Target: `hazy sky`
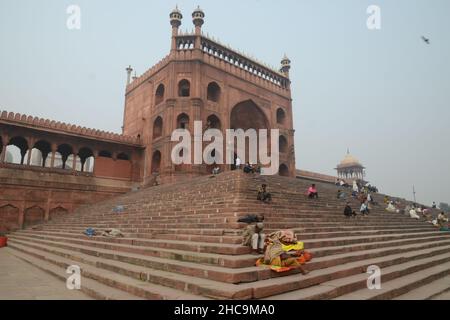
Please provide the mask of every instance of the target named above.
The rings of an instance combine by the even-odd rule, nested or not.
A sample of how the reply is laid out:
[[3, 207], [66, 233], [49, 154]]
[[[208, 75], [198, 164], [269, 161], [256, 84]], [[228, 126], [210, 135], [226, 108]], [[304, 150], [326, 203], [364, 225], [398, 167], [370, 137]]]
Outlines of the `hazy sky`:
[[[130, 64], [141, 74], [169, 52], [171, 31], [168, 15], [177, 2], [184, 15], [182, 28], [192, 29], [191, 12], [199, 4], [206, 13], [204, 31], [276, 67], [285, 52], [293, 62], [291, 71], [297, 167], [334, 175], [334, 167], [345, 155], [347, 148], [367, 167], [367, 179], [387, 193], [412, 199], [412, 185], [416, 186], [417, 200], [429, 204], [433, 201], [450, 201], [450, 18], [450, 0], [303, 0], [244, 0], [213, 1], [209, 0], [184, 1], [142, 0], [118, 1], [94, 0], [0, 0], [0, 110], [19, 112], [120, 133], [122, 122], [126, 75], [125, 67]], [[373, 4], [381, 7], [381, 30], [371, 31], [366, 28], [367, 7]], [[66, 9], [71, 3], [81, 7], [81, 30], [68, 30]], [[431, 38], [431, 45], [426, 45], [421, 39], [421, 34]]]

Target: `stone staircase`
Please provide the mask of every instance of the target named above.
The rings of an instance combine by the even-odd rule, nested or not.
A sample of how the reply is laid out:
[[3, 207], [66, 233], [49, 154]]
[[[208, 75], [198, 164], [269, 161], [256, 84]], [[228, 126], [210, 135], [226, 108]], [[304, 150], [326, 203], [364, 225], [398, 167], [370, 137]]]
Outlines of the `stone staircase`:
[[[82, 290], [95, 298], [102, 299], [369, 299], [423, 299], [445, 297], [450, 286], [450, 234], [438, 231], [429, 224], [405, 216], [386, 212], [383, 205], [374, 208], [369, 216], [352, 219], [345, 218], [342, 213], [345, 201], [336, 199], [337, 186], [317, 182], [320, 199], [307, 199], [305, 193], [310, 181], [274, 176], [269, 177], [248, 175], [235, 171], [212, 177], [200, 177], [187, 181], [140, 190], [93, 205], [80, 208], [72, 215], [57, 218], [37, 228], [18, 231], [10, 235], [9, 248], [16, 256], [64, 280], [69, 276], [65, 273], [66, 267], [76, 264], [82, 269]], [[286, 228], [293, 229], [314, 257], [307, 267], [311, 272], [306, 277], [294, 271], [284, 274], [278, 274], [264, 267], [255, 267], [257, 256], [250, 254], [249, 248], [241, 246], [241, 229], [246, 226], [236, 221], [247, 214], [265, 214], [265, 233]], [[382, 269], [382, 290], [367, 290], [367, 269], [371, 265], [376, 265]], [[118, 228], [126, 235], [122, 238], [88, 237], [81, 233], [88, 227], [101, 231], [106, 228]], [[273, 197], [273, 203], [268, 205], [255, 200], [257, 187], [266, 182]], [[123, 213], [113, 213], [113, 207], [123, 205]], [[382, 204], [382, 195], [375, 195], [375, 200]], [[358, 210], [357, 202], [351, 199], [354, 209]]]

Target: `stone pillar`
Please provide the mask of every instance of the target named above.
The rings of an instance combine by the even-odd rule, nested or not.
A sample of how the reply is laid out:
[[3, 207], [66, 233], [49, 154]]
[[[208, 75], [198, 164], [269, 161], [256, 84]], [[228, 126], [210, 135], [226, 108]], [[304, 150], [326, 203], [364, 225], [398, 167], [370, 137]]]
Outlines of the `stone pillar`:
[[4, 163], [6, 158], [6, 150], [8, 142], [8, 137], [7, 135], [3, 135], [1, 136], [2, 140], [2, 144], [3, 144], [1, 153], [0, 154], [0, 163]]
[[73, 160], [72, 171], [76, 171], [76, 167], [78, 150], [74, 149], [73, 152]]
[[51, 195], [51, 191], [48, 191], [47, 194], [47, 203], [45, 212], [44, 221], [49, 221], [50, 217], [50, 211]]
[[56, 144], [52, 144], [51, 147], [51, 159], [50, 168], [54, 168], [55, 158], [57, 150], [57, 146]]
[[19, 206], [19, 228], [22, 229], [24, 228], [25, 212], [25, 201], [22, 201], [20, 205]]
[[34, 138], [29, 138], [28, 140], [27, 138], [28, 146], [28, 150], [27, 165], [29, 166], [31, 163], [31, 159], [32, 151], [34, 146], [35, 140]]
[[92, 172], [93, 176], [96, 168], [96, 163], [99, 155], [99, 151], [98, 150], [94, 150], [93, 152], [94, 162], [92, 168]]

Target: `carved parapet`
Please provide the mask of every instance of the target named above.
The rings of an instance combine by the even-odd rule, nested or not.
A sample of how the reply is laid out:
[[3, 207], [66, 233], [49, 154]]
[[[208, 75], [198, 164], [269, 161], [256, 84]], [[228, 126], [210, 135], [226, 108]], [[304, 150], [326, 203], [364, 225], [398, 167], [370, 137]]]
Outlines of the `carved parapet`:
[[110, 140], [114, 142], [128, 143], [137, 145], [141, 144], [136, 137], [128, 136], [110, 132], [87, 128], [71, 124], [67, 124], [62, 122], [52, 120], [29, 116], [23, 114], [5, 111], [1, 111], [0, 116], [0, 122], [32, 127], [55, 130], [64, 133], [76, 134], [79, 135], [96, 138], [102, 140]]
[[126, 87], [126, 93], [128, 93], [146, 81], [152, 76], [166, 66], [170, 60], [171, 56], [167, 55], [161, 60], [156, 64], [145, 72], [145, 73], [138, 77]]

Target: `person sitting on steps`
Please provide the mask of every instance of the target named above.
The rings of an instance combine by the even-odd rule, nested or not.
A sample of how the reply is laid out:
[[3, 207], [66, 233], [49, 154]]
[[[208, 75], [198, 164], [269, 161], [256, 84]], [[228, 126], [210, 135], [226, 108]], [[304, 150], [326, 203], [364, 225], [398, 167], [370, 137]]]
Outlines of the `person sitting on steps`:
[[360, 209], [361, 214], [364, 216], [369, 214], [369, 211], [367, 199], [365, 202], [362, 202]]
[[238, 156], [237, 158], [236, 156], [235, 163], [236, 170], [240, 170], [241, 168], [241, 160]]
[[242, 245], [247, 246], [251, 246], [253, 254], [264, 254], [264, 248], [266, 235], [263, 233], [264, 225], [263, 220], [264, 222], [264, 216], [258, 216], [256, 223], [249, 224], [245, 229], [243, 233], [243, 241]]
[[394, 205], [392, 201], [390, 201], [387, 208], [386, 207], [386, 211], [393, 213], [398, 213], [400, 212]]
[[447, 227], [447, 224], [449, 220], [446, 216], [444, 212], [442, 212], [438, 215], [437, 219], [437, 223], [440, 228], [444, 228]]
[[377, 204], [374, 200], [372, 194], [369, 192], [367, 195], [367, 199], [369, 203], [373, 205], [377, 205]]
[[346, 196], [345, 192], [341, 191], [343, 190], [338, 190], [337, 195], [337, 199], [345, 199]]
[[410, 211], [410, 218], [411, 218], [415, 219], [420, 220], [420, 217], [417, 212], [417, 209], [412, 208]]
[[271, 194], [268, 192], [267, 191], [267, 186], [266, 184], [262, 184], [259, 188], [258, 191], [257, 200], [259, 200], [265, 203], [270, 203], [272, 200]]
[[217, 166], [213, 168], [212, 173], [214, 175], [218, 175], [220, 172], [220, 167]]
[[352, 196], [356, 198], [357, 197], [359, 193], [359, 189], [358, 185], [356, 181], [353, 181], [352, 194]]
[[309, 188], [307, 192], [307, 194], [308, 198], [312, 199], [314, 198], [318, 199], [319, 198], [317, 190], [315, 184], [312, 184]]
[[291, 230], [283, 230], [272, 233], [266, 238], [266, 244], [264, 258], [264, 264], [276, 267], [286, 267], [296, 269], [298, 269], [304, 276], [310, 272], [304, 268], [298, 259], [305, 254], [303, 243], [298, 242], [293, 231]]
[[256, 171], [254, 167], [254, 166], [247, 162], [244, 167], [243, 170], [246, 173], [255, 173]]
[[351, 217], [355, 218], [356, 216], [355, 210], [354, 212], [350, 206], [350, 204], [351, 203], [347, 202], [345, 207], [344, 210], [344, 215], [349, 218]]

